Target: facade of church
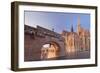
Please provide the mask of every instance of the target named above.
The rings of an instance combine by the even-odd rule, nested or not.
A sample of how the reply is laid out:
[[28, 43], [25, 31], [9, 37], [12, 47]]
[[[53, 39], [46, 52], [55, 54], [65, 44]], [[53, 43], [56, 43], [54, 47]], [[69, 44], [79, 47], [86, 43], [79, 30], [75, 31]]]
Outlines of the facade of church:
[[66, 31], [64, 31], [63, 30], [62, 35], [65, 39], [65, 42], [67, 54], [69, 54], [69, 56], [71, 52], [71, 55], [75, 55], [78, 53], [76, 52], [83, 51], [89, 51], [90, 49], [90, 34], [89, 30], [82, 28], [80, 23], [80, 19], [78, 19], [77, 27], [77, 31], [75, 32], [74, 32], [72, 24], [71, 27], [70, 32]]

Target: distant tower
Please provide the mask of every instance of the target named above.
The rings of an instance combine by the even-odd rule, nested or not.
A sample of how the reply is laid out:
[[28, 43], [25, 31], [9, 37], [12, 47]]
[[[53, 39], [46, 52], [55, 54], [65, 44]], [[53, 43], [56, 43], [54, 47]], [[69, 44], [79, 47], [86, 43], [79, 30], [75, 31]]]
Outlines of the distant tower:
[[71, 32], [75, 31], [73, 29], [73, 25], [71, 23]]
[[78, 17], [77, 29], [77, 32], [79, 36], [79, 34], [81, 29], [80, 22], [80, 17]]

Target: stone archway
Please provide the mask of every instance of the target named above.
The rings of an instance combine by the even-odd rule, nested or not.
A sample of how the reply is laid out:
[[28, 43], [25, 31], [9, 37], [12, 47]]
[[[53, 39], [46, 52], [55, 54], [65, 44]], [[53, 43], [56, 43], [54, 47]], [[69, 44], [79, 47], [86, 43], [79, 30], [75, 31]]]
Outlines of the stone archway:
[[[25, 31], [24, 35], [25, 33], [24, 40], [24, 49], [25, 47], [24, 52], [24, 61], [39, 61], [45, 59], [53, 59], [51, 60], [55, 59], [59, 59], [56, 57], [61, 57], [66, 55], [65, 50], [65, 45], [64, 40], [61, 35], [57, 33], [41, 27], [38, 27], [36, 28], [25, 25]], [[49, 48], [46, 50], [45, 48], [45, 53], [41, 52], [43, 51], [43, 45], [47, 45], [45, 44], [50, 44], [52, 48], [53, 47], [57, 47], [56, 48], [58, 47], [59, 49], [55, 51]], [[42, 53], [44, 55], [42, 58]], [[49, 53], [47, 53], [48, 51], [49, 49]], [[51, 54], [53, 55], [50, 55]]]
[[60, 46], [55, 42], [49, 42], [51, 43], [47, 43], [43, 45], [42, 44], [41, 53], [41, 60], [45, 60], [52, 59], [50, 60], [57, 59], [59, 56], [60, 50]]

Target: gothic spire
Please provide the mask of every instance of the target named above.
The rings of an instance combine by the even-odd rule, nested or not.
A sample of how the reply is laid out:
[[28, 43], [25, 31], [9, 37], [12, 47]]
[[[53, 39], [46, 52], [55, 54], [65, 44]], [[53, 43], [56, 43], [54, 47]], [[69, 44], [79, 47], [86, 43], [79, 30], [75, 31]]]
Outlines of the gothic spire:
[[80, 20], [80, 16], [78, 16], [77, 27], [77, 32], [79, 36], [79, 34], [81, 29]]
[[80, 16], [78, 16], [78, 21], [77, 25], [80, 26]]
[[73, 25], [71, 25], [71, 32], [73, 32]]
[[73, 17], [70, 18], [71, 26], [70, 24], [71, 29], [70, 27], [71, 32], [75, 31], [73, 29], [72, 18]]

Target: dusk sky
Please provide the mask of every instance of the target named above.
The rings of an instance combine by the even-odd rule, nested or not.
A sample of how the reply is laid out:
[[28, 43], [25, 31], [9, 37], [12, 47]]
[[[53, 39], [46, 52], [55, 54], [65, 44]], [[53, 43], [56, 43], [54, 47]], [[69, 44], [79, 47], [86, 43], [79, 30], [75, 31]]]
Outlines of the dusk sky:
[[59, 12], [47, 12], [33, 11], [25, 11], [24, 15], [25, 13], [25, 24], [31, 26], [36, 27], [38, 24], [39, 26], [52, 30], [53, 28], [55, 32], [61, 33], [63, 30], [70, 31], [71, 25], [73, 25], [73, 28], [76, 33], [76, 31], [78, 21], [78, 17], [80, 17], [80, 21], [81, 27], [82, 27], [88, 30], [90, 29], [90, 14], [76, 13], [69, 13], [65, 12], [67, 13]]

